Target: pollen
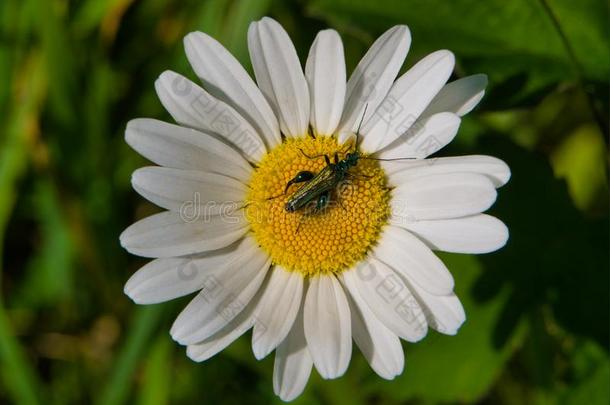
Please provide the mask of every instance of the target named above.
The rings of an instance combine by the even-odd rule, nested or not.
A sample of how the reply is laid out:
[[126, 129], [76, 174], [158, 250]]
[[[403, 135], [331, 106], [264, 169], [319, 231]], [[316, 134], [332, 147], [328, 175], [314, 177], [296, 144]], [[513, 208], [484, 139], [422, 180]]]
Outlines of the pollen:
[[309, 171], [316, 175], [327, 166], [325, 155], [334, 163], [336, 153], [339, 160], [344, 159], [351, 145], [340, 145], [334, 137], [307, 137], [296, 139], [288, 139], [265, 156], [254, 171], [249, 183], [249, 192], [245, 212], [256, 241], [270, 256], [274, 264], [280, 265], [288, 270], [301, 272], [305, 277], [321, 273], [341, 273], [363, 259], [378, 239], [382, 228], [387, 222], [389, 215], [389, 192], [385, 174], [376, 160], [361, 159], [350, 169], [345, 179], [332, 188], [328, 205], [317, 207], [315, 198], [310, 204], [293, 212], [287, 212], [285, 206], [295, 192], [307, 182], [292, 184], [285, 194], [286, 184], [301, 171]]

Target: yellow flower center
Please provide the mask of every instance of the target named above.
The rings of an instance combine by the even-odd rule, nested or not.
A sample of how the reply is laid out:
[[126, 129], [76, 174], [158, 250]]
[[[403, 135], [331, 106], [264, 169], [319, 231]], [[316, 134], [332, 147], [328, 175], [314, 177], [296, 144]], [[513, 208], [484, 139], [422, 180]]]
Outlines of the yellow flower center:
[[348, 169], [346, 178], [332, 188], [327, 204], [318, 201], [319, 193], [312, 191], [312, 198], [309, 204], [292, 212], [286, 211], [285, 204], [293, 198], [296, 191], [309, 182], [294, 183], [284, 195], [286, 184], [300, 172], [307, 171], [317, 174], [327, 166], [323, 155], [327, 155], [333, 164], [336, 152], [340, 160], [345, 159], [349, 145], [339, 145], [335, 137], [308, 138], [288, 139], [265, 156], [251, 177], [246, 214], [257, 242], [270, 256], [275, 263], [289, 270], [301, 272], [306, 276], [329, 272], [338, 273], [349, 268], [362, 259], [377, 239], [389, 216], [389, 194], [384, 173], [376, 160], [359, 159], [356, 165]]

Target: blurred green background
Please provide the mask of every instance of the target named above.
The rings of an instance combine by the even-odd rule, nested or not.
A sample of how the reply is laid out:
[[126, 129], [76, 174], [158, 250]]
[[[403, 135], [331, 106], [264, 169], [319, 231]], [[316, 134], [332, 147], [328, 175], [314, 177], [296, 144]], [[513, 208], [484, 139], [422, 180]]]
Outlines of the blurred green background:
[[180, 40], [188, 31], [201, 30], [215, 36], [249, 68], [246, 40], [247, 23], [268, 14], [279, 20], [292, 37], [303, 60], [317, 31], [330, 26], [340, 31], [344, 40], [349, 73], [378, 34], [395, 24], [409, 24], [414, 41], [405, 68], [435, 49], [449, 48], [457, 55], [455, 78], [482, 71], [490, 76], [489, 91], [478, 109], [465, 118], [458, 139], [439, 154], [493, 154], [508, 162], [514, 175], [491, 212], [509, 225], [512, 238], [502, 251], [482, 256], [441, 255], [455, 277], [468, 317], [458, 336], [450, 337], [431, 332], [421, 344], [406, 344], [406, 372], [391, 383], [376, 377], [356, 351], [347, 375], [337, 381], [323, 381], [314, 373], [299, 403], [325, 404], [464, 403], [526, 404], [606, 404], [610, 401], [608, 217], [608, 81], [610, 73], [607, 2], [599, 0], [434, 0], [230, 0], [81, 0], [2, 0], [0, 6], [0, 234], [2, 238], [0, 328], [0, 402], [64, 404], [264, 403], [279, 402], [272, 393], [272, 356], [261, 362], [254, 361], [247, 335], [205, 364], [191, 362], [169, 336], [169, 326], [187, 299], [148, 307], [136, 307], [122, 292], [123, 283], [145, 261], [127, 254], [118, 244], [118, 234], [131, 222], [157, 210], [130, 189], [130, 172], [147, 163], [126, 145], [122, 136], [127, 121], [140, 116], [170, 120], [154, 93], [153, 80], [166, 68], [191, 76]]

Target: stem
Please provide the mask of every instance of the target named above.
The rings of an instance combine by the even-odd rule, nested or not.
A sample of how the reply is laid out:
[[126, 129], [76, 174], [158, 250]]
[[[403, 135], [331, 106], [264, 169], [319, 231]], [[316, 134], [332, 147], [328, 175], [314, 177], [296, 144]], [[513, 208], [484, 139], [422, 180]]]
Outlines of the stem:
[[135, 314], [135, 319], [130, 324], [132, 325], [129, 334], [116, 362], [116, 366], [106, 386], [103, 390], [98, 404], [105, 405], [111, 405], [125, 403], [129, 390], [132, 378], [131, 378], [146, 347], [152, 341], [152, 336], [156, 328], [161, 317], [163, 306], [157, 305], [155, 306], [139, 307]]
[[578, 83], [585, 95], [594, 120], [602, 132], [603, 137], [607, 144], [609, 143], [608, 135], [609, 131], [608, 124], [604, 118], [603, 114], [597, 107], [593, 96], [587, 89], [585, 85], [584, 75], [584, 71], [566, 34], [563, 30], [557, 16], [549, 4], [548, 0], [539, 0], [547, 13], [561, 40], [567, 52], [569, 58], [576, 72]]

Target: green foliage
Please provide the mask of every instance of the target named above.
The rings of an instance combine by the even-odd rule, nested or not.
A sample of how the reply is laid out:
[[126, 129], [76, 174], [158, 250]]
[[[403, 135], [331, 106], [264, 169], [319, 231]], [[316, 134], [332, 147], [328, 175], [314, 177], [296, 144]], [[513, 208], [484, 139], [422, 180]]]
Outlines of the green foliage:
[[432, 333], [419, 344], [405, 344], [406, 366], [404, 374], [389, 382], [375, 376], [361, 355], [355, 352], [347, 375], [337, 381], [324, 381], [314, 372], [307, 389], [295, 404], [488, 403], [515, 404], [530, 403], [607, 404], [610, 399], [608, 350], [609, 288], [608, 237], [608, 81], [610, 66], [606, 4], [600, 0], [515, 0], [511, 1], [439, 0], [150, 0], [138, 2], [131, 0], [7, 0], [0, 2], [0, 200], [1, 299], [0, 304], [0, 401], [23, 404], [54, 403], [281, 403], [271, 392], [272, 358], [255, 362], [246, 336], [204, 364], [192, 363], [168, 335], [169, 326], [186, 300], [144, 308], [135, 306], [121, 291], [125, 280], [145, 262], [127, 254], [118, 244], [118, 235], [128, 224], [155, 211], [130, 189], [130, 174], [145, 161], [126, 146], [122, 135], [127, 121], [140, 116], [170, 120], [154, 94], [153, 81], [163, 70], [172, 69], [194, 78], [182, 49], [182, 36], [193, 30], [202, 30], [219, 39], [249, 69], [246, 35], [249, 22], [268, 14], [278, 19], [288, 30], [303, 61], [317, 30], [329, 27], [337, 29], [344, 39], [348, 69], [352, 69], [375, 38], [393, 24], [409, 24], [414, 39], [407, 66], [439, 47], [453, 50], [457, 60], [456, 77], [482, 72], [490, 76], [490, 87], [480, 107], [464, 119], [458, 139], [440, 154], [492, 154], [505, 160], [512, 168], [512, 179], [501, 191], [492, 212], [507, 223], [512, 237], [503, 251], [481, 256], [442, 255], [456, 279], [456, 288], [469, 317], [456, 337]]

